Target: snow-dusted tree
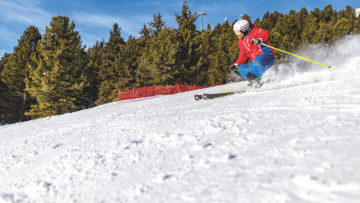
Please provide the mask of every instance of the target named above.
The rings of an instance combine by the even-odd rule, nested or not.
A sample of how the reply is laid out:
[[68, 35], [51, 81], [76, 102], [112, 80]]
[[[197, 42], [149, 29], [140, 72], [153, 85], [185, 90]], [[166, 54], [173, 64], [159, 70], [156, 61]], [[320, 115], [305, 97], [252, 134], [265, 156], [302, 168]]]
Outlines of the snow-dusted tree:
[[18, 45], [14, 48], [14, 52], [8, 56], [4, 65], [3, 69], [1, 73], [2, 77], [2, 81], [6, 84], [9, 89], [8, 93], [10, 97], [8, 98], [7, 107], [7, 117], [10, 122], [22, 121], [28, 119], [24, 114], [30, 109], [30, 106], [33, 102], [29, 95], [25, 90], [25, 79], [29, 77], [29, 71], [30, 67], [36, 66], [34, 61], [31, 60], [31, 55], [36, 55], [36, 50], [38, 41], [41, 40], [41, 36], [37, 28], [33, 26], [29, 26], [25, 31], [18, 41]]
[[84, 92], [84, 88], [87, 80], [83, 74], [83, 71], [86, 66], [87, 60], [86, 54], [81, 44], [81, 39], [79, 34], [75, 29], [75, 23], [69, 21], [69, 18], [65, 16], [55, 16], [50, 23], [50, 27], [46, 27], [46, 30], [42, 40], [38, 44], [37, 49], [38, 55], [32, 57], [37, 66], [31, 67], [29, 77], [26, 81], [26, 89], [36, 100], [36, 104], [32, 105], [31, 110], [26, 114], [37, 118], [66, 113], [78, 110], [84, 108], [83, 100]]

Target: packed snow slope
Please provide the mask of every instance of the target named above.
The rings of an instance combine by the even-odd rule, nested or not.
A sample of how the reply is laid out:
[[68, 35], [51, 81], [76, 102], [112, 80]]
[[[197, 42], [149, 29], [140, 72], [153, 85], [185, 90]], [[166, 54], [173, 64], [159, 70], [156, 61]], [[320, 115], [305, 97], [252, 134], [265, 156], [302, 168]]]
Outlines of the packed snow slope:
[[174, 95], [156, 97], [108, 104], [74, 113], [0, 127], [0, 202], [173, 202], [286, 203], [325, 202], [354, 203], [360, 201], [360, 65], [359, 36], [350, 36], [329, 47], [311, 46], [299, 54], [335, 66], [334, 70], [296, 60], [281, 65], [277, 71], [269, 71], [263, 79], [270, 81], [261, 88], [242, 94], [206, 101], [194, 101], [193, 94], [241, 89], [246, 86], [246, 82], [236, 83]]

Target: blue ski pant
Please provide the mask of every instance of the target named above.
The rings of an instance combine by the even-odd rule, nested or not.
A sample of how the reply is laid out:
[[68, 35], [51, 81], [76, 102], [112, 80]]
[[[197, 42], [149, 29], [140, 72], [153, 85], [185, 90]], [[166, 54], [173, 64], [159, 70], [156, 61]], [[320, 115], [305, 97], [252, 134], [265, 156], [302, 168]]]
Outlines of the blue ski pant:
[[275, 59], [274, 55], [272, 51], [269, 47], [262, 46], [261, 48], [263, 52], [264, 53], [258, 56], [257, 56], [253, 62], [248, 64], [245, 64], [238, 66], [238, 71], [243, 78], [247, 80], [249, 79], [247, 77], [249, 73], [250, 73], [256, 76], [256, 77], [261, 78], [266, 71], [274, 64], [275, 60]]

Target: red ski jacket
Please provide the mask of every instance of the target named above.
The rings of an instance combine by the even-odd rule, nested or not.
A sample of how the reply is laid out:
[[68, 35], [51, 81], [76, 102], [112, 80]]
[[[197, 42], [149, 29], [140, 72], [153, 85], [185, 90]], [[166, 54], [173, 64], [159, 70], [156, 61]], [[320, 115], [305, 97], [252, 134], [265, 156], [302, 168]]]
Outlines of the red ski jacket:
[[[259, 38], [262, 39], [262, 42], [268, 41], [269, 35], [265, 30], [259, 28], [254, 25], [252, 26], [254, 26], [252, 30], [248, 33], [248, 35], [238, 40], [238, 46], [240, 50], [238, 59], [236, 60], [236, 64], [239, 65], [243, 64], [247, 59], [249, 56], [253, 62], [254, 61], [256, 57], [262, 54], [263, 52], [260, 45], [256, 45], [251, 42], [251, 39], [255, 38]], [[275, 52], [272, 49], [273, 53]], [[271, 45], [270, 42], [269, 45]]]

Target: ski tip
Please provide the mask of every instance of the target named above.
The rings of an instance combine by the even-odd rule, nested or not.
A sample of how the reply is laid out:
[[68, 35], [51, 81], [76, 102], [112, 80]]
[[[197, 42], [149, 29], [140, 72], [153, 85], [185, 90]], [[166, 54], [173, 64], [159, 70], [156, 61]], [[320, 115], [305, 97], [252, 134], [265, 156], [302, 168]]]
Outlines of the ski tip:
[[203, 99], [203, 95], [195, 95], [194, 98], [196, 101]]

